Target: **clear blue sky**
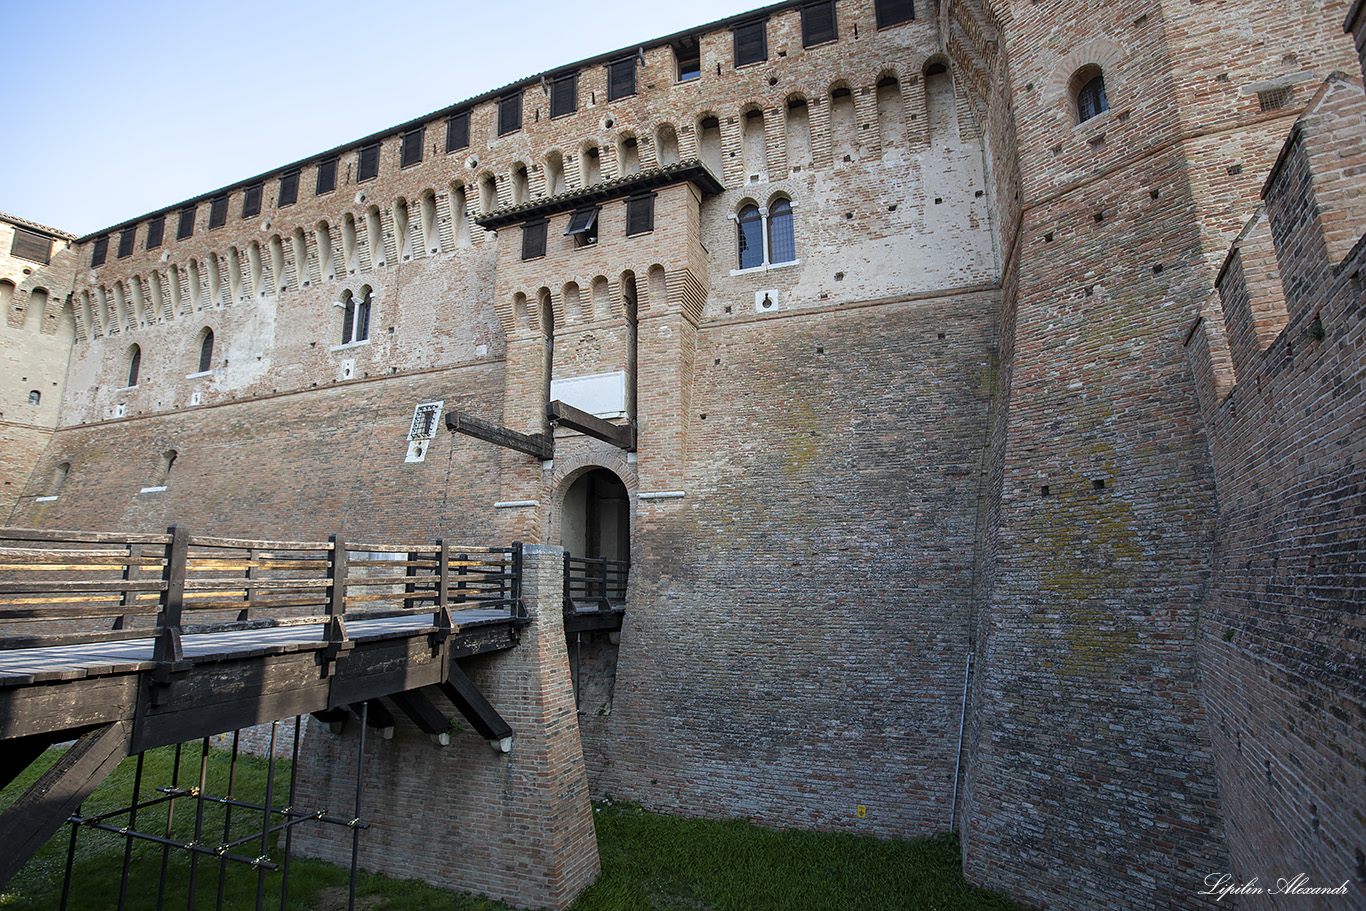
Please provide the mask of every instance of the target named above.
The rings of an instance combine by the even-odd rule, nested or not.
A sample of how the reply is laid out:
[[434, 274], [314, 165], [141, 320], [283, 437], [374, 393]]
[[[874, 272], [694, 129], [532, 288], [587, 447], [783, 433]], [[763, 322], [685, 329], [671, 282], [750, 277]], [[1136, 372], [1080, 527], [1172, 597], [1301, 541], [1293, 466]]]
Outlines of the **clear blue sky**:
[[82, 235], [411, 119], [534, 73], [767, 5], [761, 0], [693, 0], [687, 3], [617, 0], [488, 2], [247, 0], [228, 3], [8, 0], [0, 7], [10, 67], [7, 134], [0, 146], [0, 211]]

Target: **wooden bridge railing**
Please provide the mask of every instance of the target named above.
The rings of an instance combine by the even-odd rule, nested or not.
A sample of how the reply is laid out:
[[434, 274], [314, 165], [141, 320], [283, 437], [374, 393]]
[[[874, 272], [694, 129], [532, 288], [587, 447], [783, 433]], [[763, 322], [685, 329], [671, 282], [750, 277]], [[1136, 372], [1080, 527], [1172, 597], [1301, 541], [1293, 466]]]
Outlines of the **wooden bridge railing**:
[[630, 564], [626, 561], [611, 560], [604, 558], [589, 558], [575, 557], [567, 553], [564, 557], [564, 610], [570, 614], [586, 608], [592, 610], [609, 610], [625, 605]]
[[436, 631], [452, 629], [451, 610], [485, 609], [521, 618], [521, 544], [504, 547], [352, 541], [333, 536], [327, 541], [295, 542], [198, 536], [177, 525], [164, 534], [127, 534], [0, 528], [0, 649], [27, 648], [157, 637], [158, 660], [177, 660], [181, 635], [295, 625], [327, 624], [326, 638], [333, 644], [346, 639], [346, 621], [428, 615]]

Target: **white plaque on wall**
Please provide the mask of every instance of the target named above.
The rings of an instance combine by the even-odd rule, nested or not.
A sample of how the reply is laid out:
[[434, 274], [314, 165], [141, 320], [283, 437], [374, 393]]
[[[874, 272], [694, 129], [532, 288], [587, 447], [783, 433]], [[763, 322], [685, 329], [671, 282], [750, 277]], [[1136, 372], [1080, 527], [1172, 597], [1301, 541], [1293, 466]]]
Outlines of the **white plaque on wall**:
[[604, 419], [625, 416], [625, 371], [615, 372], [552, 380], [550, 392], [550, 400], [557, 400]]

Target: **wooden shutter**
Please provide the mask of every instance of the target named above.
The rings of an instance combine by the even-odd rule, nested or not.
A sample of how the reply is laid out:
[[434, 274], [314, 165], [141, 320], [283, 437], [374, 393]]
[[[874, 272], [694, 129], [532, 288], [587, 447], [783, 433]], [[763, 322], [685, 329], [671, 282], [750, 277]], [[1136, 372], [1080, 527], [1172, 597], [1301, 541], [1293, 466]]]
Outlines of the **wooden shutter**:
[[292, 205], [297, 201], [300, 171], [296, 169], [281, 174], [280, 180], [277, 206], [282, 207]]
[[107, 235], [96, 239], [92, 249], [91, 268], [94, 268], [104, 264], [107, 257], [107, 251], [109, 239]]
[[360, 149], [358, 157], [357, 181], [363, 181], [377, 177], [379, 168], [379, 161], [380, 143], [373, 143]]
[[573, 112], [577, 110], [577, 74], [571, 74], [554, 80], [551, 85], [550, 117], [554, 117]]
[[636, 93], [636, 56], [631, 57], [609, 63], [608, 97], [609, 101], [627, 97]]
[[11, 256], [43, 264], [50, 264], [51, 255], [52, 239], [39, 233], [15, 226], [11, 250]]
[[252, 217], [259, 214], [261, 210], [261, 206], [263, 185], [258, 183], [245, 189], [243, 202], [242, 217]]
[[333, 157], [319, 162], [318, 166], [315, 195], [320, 195], [334, 191], [336, 186], [338, 159]]
[[180, 210], [179, 214], [177, 234], [177, 239], [185, 239], [193, 235], [196, 210], [196, 206], [192, 205], [184, 207]]
[[409, 167], [421, 162], [423, 158], [424, 127], [419, 127], [405, 133], [403, 137], [401, 157], [401, 167]]
[[767, 60], [766, 42], [766, 20], [738, 26], [734, 29], [734, 64], [736, 67]]
[[653, 227], [654, 194], [629, 198], [627, 202], [627, 236], [651, 232]]
[[447, 119], [446, 152], [450, 152], [468, 147], [469, 143], [469, 112], [465, 111], [453, 115]]
[[211, 202], [211, 206], [209, 220], [209, 228], [216, 228], [225, 224], [227, 217], [229, 197], [225, 194], [214, 198]]
[[547, 221], [543, 220], [528, 223], [523, 226], [523, 239], [522, 260], [531, 259], [544, 256], [546, 251]]
[[837, 39], [835, 7], [832, 0], [802, 9], [803, 47], [809, 47]]
[[129, 256], [134, 252], [134, 248], [136, 231], [136, 225], [123, 229], [120, 235], [117, 254], [118, 258], [125, 258]]
[[146, 249], [153, 249], [158, 247], [162, 244], [164, 237], [165, 215], [162, 214], [149, 221], [148, 225], [146, 243]]
[[498, 134], [502, 135], [519, 130], [521, 125], [522, 110], [521, 106], [522, 98], [521, 91], [516, 94], [504, 98], [499, 101], [499, 113]]
[[877, 28], [884, 28], [914, 19], [914, 11], [913, 0], [876, 0], [875, 6], [876, 12]]

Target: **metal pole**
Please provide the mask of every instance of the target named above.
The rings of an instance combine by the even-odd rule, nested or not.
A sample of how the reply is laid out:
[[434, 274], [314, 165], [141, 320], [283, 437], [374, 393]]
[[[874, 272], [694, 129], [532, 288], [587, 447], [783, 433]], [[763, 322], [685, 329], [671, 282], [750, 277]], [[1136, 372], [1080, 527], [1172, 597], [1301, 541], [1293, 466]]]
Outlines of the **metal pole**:
[[[200, 844], [203, 830], [204, 798], [206, 787], [209, 738], [205, 737], [202, 741], [200, 771], [197, 798], [197, 804], [194, 836], [192, 844], [196, 846]], [[194, 911], [196, 904], [197, 870], [199, 853], [192, 853], [187, 898], [187, 910]]]
[[359, 830], [357, 826], [360, 817], [363, 789], [364, 754], [368, 721], [368, 701], [362, 705], [359, 745], [358, 749], [354, 815], [351, 825], [353, 834], [348, 911], [354, 911], [358, 864]]
[[[71, 833], [68, 850], [65, 875], [60, 903], [60, 911], [66, 911], [68, 902], [70, 885], [79, 823], [72, 821], [71, 826]], [[82, 805], [78, 805], [76, 812], [76, 817], [82, 817]]]
[[[276, 764], [276, 743], [279, 721], [271, 722], [271, 732], [269, 744], [267, 781], [263, 815], [263, 826], [259, 857], [264, 860], [268, 856], [271, 816], [274, 792], [274, 784]], [[264, 901], [266, 869], [258, 866], [258, 877], [255, 908], [262, 909]]]
[[[175, 800], [173, 796], [167, 805], [167, 815], [165, 829], [165, 834], [168, 844], [163, 845], [163, 849], [156, 908], [159, 911], [163, 908], [169, 852], [169, 841], [172, 831]], [[177, 743], [175, 747], [173, 769], [172, 786], [178, 790], [180, 769], [182, 753], [182, 744]]]
[[[287, 809], [292, 811], [296, 798], [296, 789], [300, 742], [301, 736], [301, 722], [302, 716], [296, 714], [288, 801], [289, 805]], [[284, 855], [282, 869], [280, 911], [286, 911], [287, 902], [293, 826], [286, 828]]]
[[960, 728], [955, 766], [954, 787], [951, 805], [950, 831], [953, 831], [956, 818], [956, 804], [957, 798], [966, 712], [966, 707], [972, 658], [971, 652], [967, 654], [960, 720]]
[[[227, 792], [227, 800], [224, 811], [223, 842], [227, 843], [231, 837], [231, 818], [233, 805], [230, 801], [234, 798], [235, 770], [239, 751], [240, 729], [234, 729], [230, 760], [229, 777]], [[221, 911], [223, 905], [227, 863], [226, 855], [220, 861], [219, 877], [217, 891], [216, 908]]]
[[[136, 831], [137, 817], [143, 773], [144, 753], [138, 753], [132, 799], [127, 826], [127, 830], [131, 833]], [[117, 908], [123, 911], [126, 901], [128, 877], [131, 861], [132, 848], [134, 839], [132, 834], [128, 834], [126, 841]]]

